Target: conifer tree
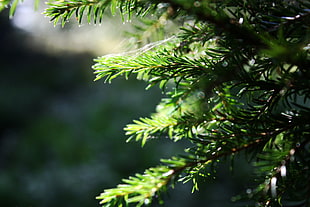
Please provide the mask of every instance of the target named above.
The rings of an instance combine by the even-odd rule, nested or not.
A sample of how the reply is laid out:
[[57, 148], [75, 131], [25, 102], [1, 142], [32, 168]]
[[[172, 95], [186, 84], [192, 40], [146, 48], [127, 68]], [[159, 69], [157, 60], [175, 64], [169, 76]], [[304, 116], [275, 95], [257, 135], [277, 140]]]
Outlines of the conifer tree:
[[[255, 186], [245, 195], [240, 195], [239, 199], [249, 201], [245, 206], [310, 206], [310, 72], [309, 68], [310, 32], [310, 2], [306, 0], [227, 0], [223, 1], [207, 0], [67, 0], [63, 1], [49, 1], [45, 13], [55, 24], [59, 22], [63, 25], [74, 16], [80, 24], [85, 17], [88, 22], [96, 24], [101, 22], [106, 12], [115, 14], [118, 10], [124, 21], [136, 17], [147, 23], [136, 38], [141, 38], [146, 30], [161, 32], [165, 30], [165, 21], [174, 21], [181, 26], [175, 34], [163, 37], [162, 41], [153, 42], [135, 51], [116, 55], [109, 55], [96, 58], [93, 68], [97, 80], [105, 79], [108, 83], [117, 78], [133, 76], [148, 83], [148, 87], [159, 86], [165, 94], [156, 109], [156, 113], [127, 125], [125, 129], [129, 141], [140, 141], [142, 146], [151, 143], [153, 139], [167, 137], [176, 142], [182, 139], [188, 140], [190, 144], [183, 154], [163, 160], [156, 166], [123, 180], [121, 184], [112, 189], [106, 189], [97, 198], [102, 206], [139, 206], [148, 205], [156, 201], [163, 202], [160, 196], [177, 182], [193, 182], [193, 189], [197, 189], [202, 177], [211, 177], [215, 175], [215, 163], [233, 159], [236, 154], [244, 153], [255, 166]], [[11, 3], [11, 15], [13, 15], [18, 0]], [[10, 0], [1, 2], [0, 10], [10, 4]]]

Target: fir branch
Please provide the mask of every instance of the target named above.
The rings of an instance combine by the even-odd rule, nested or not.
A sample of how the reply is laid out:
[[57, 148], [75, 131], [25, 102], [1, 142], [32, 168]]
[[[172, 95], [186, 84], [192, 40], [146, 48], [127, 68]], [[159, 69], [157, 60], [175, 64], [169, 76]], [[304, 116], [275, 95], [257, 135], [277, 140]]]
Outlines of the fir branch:
[[[200, 159], [190, 156], [186, 156], [182, 158], [178, 157], [174, 157], [170, 159], [163, 159], [161, 160], [166, 166], [160, 166], [146, 170], [143, 174], [136, 174], [135, 177], [131, 177], [123, 180], [124, 184], [118, 185], [117, 188], [107, 189], [96, 198], [101, 200], [100, 204], [104, 206], [120, 206], [127, 205], [131, 203], [136, 203], [136, 206], [140, 206], [150, 204], [153, 200], [154, 197], [158, 197], [162, 193], [167, 190], [167, 186], [173, 184], [173, 180], [179, 177], [178, 181], [191, 180], [195, 182], [195, 178], [203, 168], [209, 165], [214, 161], [219, 159], [255, 146], [259, 144], [262, 140], [256, 140], [256, 141], [238, 148], [235, 148], [227, 152], [219, 152], [218, 149]], [[185, 175], [181, 176], [181, 172], [185, 172]]]
[[201, 110], [202, 105], [204, 105], [203, 97], [205, 93], [195, 91], [195, 86], [187, 87], [184, 85], [185, 89], [183, 90], [179, 88], [177, 89], [176, 93], [167, 93], [172, 97], [162, 99], [161, 103], [157, 107], [157, 112], [149, 118], [140, 118], [140, 120], [135, 120], [134, 124], [130, 124], [125, 128], [126, 134], [131, 136], [128, 141], [133, 139], [142, 141], [143, 146], [147, 140], [153, 138], [157, 138], [161, 136], [167, 136], [175, 141], [177, 141], [185, 137], [192, 137], [195, 132], [195, 130], [199, 125], [207, 120], [212, 120], [213, 115], [209, 114], [208, 116], [203, 113], [205, 109]]
[[261, 45], [266, 46], [261, 40], [258, 35], [245, 26], [239, 24], [235, 19], [231, 19], [225, 12], [223, 8], [226, 8], [225, 5], [233, 7], [232, 3], [231, 1], [223, 2], [219, 8], [216, 3], [211, 3], [207, 1], [197, 2], [200, 3], [196, 6], [194, 6], [196, 1], [192, 0], [188, 1], [185, 3], [179, 1], [169, 0], [165, 0], [165, 2], [170, 4], [173, 7], [184, 10], [187, 13], [195, 16], [196, 19], [204, 22], [208, 22], [217, 27], [220, 31], [224, 31], [228, 33], [232, 36], [237, 39], [241, 39], [245, 42], [254, 46]]
[[60, 1], [50, 2], [48, 3], [49, 7], [45, 10], [44, 14], [52, 19], [50, 20], [53, 21], [55, 26], [57, 24], [59, 20], [61, 20], [62, 26], [70, 19], [73, 14], [75, 14], [77, 21], [81, 24], [84, 13], [86, 12], [87, 16], [87, 22], [91, 22], [92, 15], [93, 17], [95, 24], [98, 18], [100, 23], [104, 15], [103, 14], [104, 10], [112, 3], [112, 0], [105, 0], [107, 1], [100, 0], [90, 1], [84, 0], [86, 1]]
[[137, 16], [144, 16], [151, 11], [155, 9], [157, 4], [149, 1], [144, 1], [130, 0], [126, 1], [118, 0], [85, 0], [81, 1], [77, 0], [70, 1], [58, 1], [48, 2], [49, 7], [45, 10], [44, 14], [52, 19], [50, 20], [53, 21], [55, 26], [60, 19], [63, 27], [73, 14], [74, 14], [80, 25], [84, 14], [88, 15], [87, 16], [87, 22], [89, 23], [93, 21], [96, 25], [97, 22], [101, 23], [104, 12], [108, 7], [114, 15], [118, 8], [121, 14], [124, 21], [124, 19], [127, 14], [127, 18], [130, 19], [133, 13]]
[[[193, 77], [198, 77], [203, 74], [209, 71], [208, 66], [204, 65], [209, 63], [201, 59], [199, 60], [192, 59], [185, 56], [176, 56], [168, 54], [166, 50], [160, 51], [159, 50], [155, 52], [150, 52], [144, 53], [134, 57], [123, 56], [119, 56], [107, 57], [104, 56], [95, 60], [97, 63], [92, 67], [95, 71], [96, 76], [96, 80], [106, 77], [106, 81], [110, 81], [119, 76], [124, 75], [127, 77], [131, 74], [136, 74], [139, 79], [150, 80], [151, 84], [155, 81], [157, 83], [163, 81], [181, 79]], [[156, 80], [151, 78], [156, 77]]]
[[126, 140], [129, 141], [133, 139], [137, 141], [141, 140], [142, 145], [143, 147], [147, 140], [153, 137], [158, 133], [163, 134], [163, 133], [167, 133], [171, 139], [172, 138], [174, 137], [174, 133], [176, 133], [174, 127], [179, 125], [178, 124], [177, 120], [172, 117], [161, 117], [159, 116], [155, 118], [154, 116], [150, 118], [140, 118], [140, 120], [133, 120], [134, 124], [128, 124], [125, 129], [127, 135], [131, 136]]
[[[243, 19], [250, 19], [255, 17], [258, 12], [260, 13], [270, 11], [269, 7], [266, 7], [266, 2], [256, 3], [258, 2], [246, 2], [242, 5], [237, 1], [230, 1], [218, 3], [211, 3], [207, 1], [198, 2], [198, 6], [194, 6], [196, 1], [192, 0], [185, 3], [183, 2], [171, 0], [166, 0], [165, 2], [170, 4], [176, 10], [181, 9], [187, 13], [193, 15], [198, 20], [209, 23], [216, 27], [217, 35], [225, 33], [221, 36], [225, 38], [226, 34], [230, 41], [239, 42], [243, 42], [248, 45], [250, 45], [252, 49], [262, 50], [266, 53], [267, 51], [272, 56], [280, 61], [288, 62], [302, 67], [309, 66], [309, 62], [305, 58], [305, 53], [302, 48], [309, 43], [309, 29], [306, 30], [308, 35], [303, 35], [303, 37], [308, 37], [307, 39], [303, 41], [303, 46], [299, 46], [291, 50], [285, 50], [290, 47], [278, 41], [279, 37], [278, 36], [274, 36], [266, 32], [266, 28], [252, 27], [255, 26], [260, 26], [262, 22], [246, 23], [240, 23], [238, 19], [231, 18], [227, 13], [227, 8], [241, 8], [243, 16], [239, 17]], [[299, 11], [300, 13], [294, 13], [294, 16], [302, 16], [302, 18], [294, 18], [303, 22], [308, 22], [310, 16], [309, 7], [309, 3], [302, 1], [298, 1], [295, 11]], [[287, 6], [287, 2], [277, 9], [279, 14], [283, 14], [283, 9], [291, 8], [291, 5]], [[253, 8], [253, 13], [251, 17], [247, 17], [248, 12]], [[283, 16], [279, 16], [278, 19], [283, 20]], [[260, 11], [263, 6], [264, 10]], [[300, 25], [305, 26], [305, 24], [301, 24]]]
[[123, 202], [126, 206], [131, 203], [137, 203], [136, 206], [141, 206], [144, 204], [151, 204], [153, 197], [154, 197], [163, 191], [165, 191], [166, 186], [172, 178], [174, 174], [174, 171], [164, 166], [158, 166], [160, 167], [151, 168], [145, 171], [144, 174], [136, 174], [135, 177], [129, 177], [129, 179], [123, 179], [124, 184], [118, 185], [117, 188], [111, 189], [107, 189], [96, 198], [101, 200], [100, 204], [103, 206], [123, 206]]

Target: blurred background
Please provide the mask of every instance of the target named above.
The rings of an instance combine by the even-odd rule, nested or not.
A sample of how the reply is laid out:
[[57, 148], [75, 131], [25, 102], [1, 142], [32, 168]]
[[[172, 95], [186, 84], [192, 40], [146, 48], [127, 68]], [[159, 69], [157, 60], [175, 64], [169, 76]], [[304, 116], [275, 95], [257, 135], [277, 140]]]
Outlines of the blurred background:
[[[124, 31], [130, 30], [130, 23], [123, 24], [120, 18], [107, 18], [101, 26], [69, 24], [63, 28], [54, 25], [38, 11], [33, 12], [33, 5], [26, 2], [17, 8], [16, 16], [9, 21], [8, 10], [0, 13], [0, 180], [0, 206], [7, 207], [83, 207], [99, 206], [99, 201], [94, 198], [105, 189], [115, 187], [123, 179], [138, 172], [142, 173], [145, 168], [156, 166], [161, 158], [167, 158], [175, 154], [182, 154], [184, 146], [190, 143], [173, 143], [168, 140], [154, 140], [141, 149], [140, 143], [126, 143], [123, 128], [134, 119], [147, 116], [154, 111], [161, 97], [161, 93], [156, 87], [145, 91], [146, 83], [132, 79], [127, 81], [119, 79], [110, 84], [105, 84], [101, 81], [95, 82], [91, 67], [95, 57], [107, 54], [120, 52], [131, 39], [123, 35]], [[167, 198], [164, 206], [176, 207], [199, 206], [217, 207], [232, 206], [230, 197], [247, 189], [249, 169], [241, 157], [235, 164], [238, 173], [229, 172], [229, 165], [220, 164], [219, 176], [215, 180], [210, 180], [200, 187], [200, 192], [191, 193], [191, 185], [178, 185], [163, 197]]]

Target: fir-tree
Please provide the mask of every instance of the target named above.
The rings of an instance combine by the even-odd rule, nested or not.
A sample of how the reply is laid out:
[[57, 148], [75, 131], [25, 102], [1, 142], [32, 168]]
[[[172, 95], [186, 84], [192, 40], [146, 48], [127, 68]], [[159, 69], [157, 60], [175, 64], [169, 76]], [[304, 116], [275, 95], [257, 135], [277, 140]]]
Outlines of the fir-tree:
[[[107, 9], [113, 14], [119, 11], [124, 21], [135, 16], [145, 23], [144, 27], [139, 26], [142, 35], [135, 35], [141, 41], [146, 30], [163, 34], [163, 40], [151, 43], [135, 51], [121, 54], [104, 56], [96, 59], [93, 68], [97, 80], [103, 79], [109, 82], [116, 78], [133, 76], [148, 83], [148, 88], [158, 85], [164, 93], [162, 101], [158, 104], [157, 111], [149, 117], [135, 120], [124, 128], [129, 140], [140, 141], [143, 146], [155, 138], [168, 137], [175, 142], [182, 139], [188, 140], [190, 144], [183, 155], [177, 155], [169, 159], [161, 160], [161, 164], [129, 178], [115, 188], [105, 190], [98, 198], [102, 206], [123, 206], [132, 205], [139, 206], [151, 204], [155, 200], [161, 201], [161, 194], [177, 182], [193, 182], [193, 189], [197, 189], [201, 177], [214, 177], [215, 163], [234, 159], [235, 154], [244, 153], [255, 166], [255, 178], [256, 186], [245, 194], [236, 198], [250, 201], [245, 206], [310, 206], [310, 73], [309, 69], [310, 31], [310, 2], [306, 0], [251, 0], [245, 1], [227, 0], [223, 1], [201, 0], [168, 0], [164, 1], [154, 0], [72, 0], [70, 1], [49, 1], [45, 14], [56, 24], [60, 21], [63, 26], [74, 15], [80, 24], [85, 17], [88, 22], [100, 23]], [[179, 31], [172, 35], [165, 36], [165, 24], [169, 20], [180, 26]], [[12, 16], [19, 0], [6, 0], [0, 2], [0, 9], [4, 9], [10, 3]], [[148, 41], [152, 41], [152, 35], [148, 35]]]

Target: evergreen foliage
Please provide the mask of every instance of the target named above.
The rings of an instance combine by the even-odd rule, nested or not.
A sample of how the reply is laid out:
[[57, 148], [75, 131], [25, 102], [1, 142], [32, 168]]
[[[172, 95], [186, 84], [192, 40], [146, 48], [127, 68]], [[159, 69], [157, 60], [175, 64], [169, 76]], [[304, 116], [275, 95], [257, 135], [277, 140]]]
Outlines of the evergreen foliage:
[[[149, 88], [158, 85], [166, 95], [159, 104], [156, 112], [148, 118], [141, 118], [126, 126], [125, 130], [130, 140], [140, 141], [143, 145], [155, 138], [167, 137], [175, 141], [186, 139], [193, 145], [185, 150], [185, 154], [162, 160], [158, 166], [148, 169], [143, 173], [128, 178], [115, 188], [105, 190], [98, 198], [103, 206], [147, 205], [158, 199], [161, 204], [161, 194], [177, 182], [193, 181], [193, 190], [198, 189], [200, 177], [211, 178], [215, 175], [215, 162], [233, 159], [235, 155], [243, 152], [256, 167], [255, 181], [256, 185], [244, 195], [237, 196], [234, 200], [248, 200], [247, 206], [310, 206], [310, 73], [309, 69], [310, 9], [310, 2], [305, 0], [260, 0], [236, 1], [232, 0], [220, 1], [169, 0], [165, 1], [153, 0], [88, 0], [82, 1], [73, 0], [69, 1], [50, 1], [45, 13], [56, 25], [59, 20], [63, 26], [74, 14], [80, 24], [85, 14], [88, 22], [98, 23], [102, 21], [105, 10], [109, 8], [114, 15], [118, 9], [123, 17], [130, 19], [134, 16], [149, 18], [152, 13], [157, 19], [152, 25], [169, 20], [183, 23], [178, 33], [161, 41], [150, 44], [136, 51], [117, 55], [109, 55], [97, 58], [93, 67], [97, 80], [104, 79], [109, 82], [116, 78], [133, 76], [147, 82]], [[9, 3], [3, 0], [2, 4]]]

